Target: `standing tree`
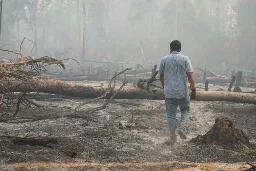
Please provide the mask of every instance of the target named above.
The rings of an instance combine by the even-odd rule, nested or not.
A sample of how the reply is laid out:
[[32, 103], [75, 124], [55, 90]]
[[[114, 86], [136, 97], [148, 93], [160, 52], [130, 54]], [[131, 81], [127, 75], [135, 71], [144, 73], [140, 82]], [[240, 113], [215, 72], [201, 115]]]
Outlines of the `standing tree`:
[[255, 46], [256, 48], [256, 33], [255, 35], [256, 29], [256, 20], [254, 19], [256, 15], [256, 1], [254, 0], [241, 0], [236, 7], [237, 17], [236, 16], [237, 22], [237, 27], [239, 31], [238, 39], [240, 51], [240, 58], [239, 63], [243, 69], [255, 69], [256, 57]]

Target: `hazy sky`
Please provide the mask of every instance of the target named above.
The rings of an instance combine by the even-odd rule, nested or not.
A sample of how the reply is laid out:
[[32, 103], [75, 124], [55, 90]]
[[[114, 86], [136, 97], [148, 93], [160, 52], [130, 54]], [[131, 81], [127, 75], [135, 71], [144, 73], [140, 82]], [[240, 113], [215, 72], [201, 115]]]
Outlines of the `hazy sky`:
[[[79, 60], [81, 59], [83, 41], [83, 30], [85, 30], [85, 56], [82, 57], [84, 59], [100, 61], [104, 60], [130, 62], [140, 63], [146, 66], [154, 64], [158, 64], [161, 58], [169, 53], [169, 43], [174, 39], [179, 39], [183, 43], [182, 52], [191, 58], [194, 65], [216, 69], [220, 66], [231, 68], [251, 68], [250, 63], [256, 59], [252, 46], [247, 46], [248, 55], [245, 56], [250, 56], [248, 64], [242, 66], [241, 57], [240, 40], [245, 37], [247, 33], [253, 33], [253, 28], [247, 27], [245, 32], [244, 24], [237, 22], [238, 11], [245, 10], [239, 15], [245, 23], [248, 19], [245, 18], [250, 16], [250, 11], [256, 11], [254, 1], [250, 0], [241, 1], [237, 0], [136, 0], [50, 0], [42, 1], [35, 7], [32, 3], [21, 4], [27, 0], [10, 0], [3, 3], [2, 37], [1, 42], [9, 48], [15, 49], [19, 48], [21, 40], [25, 37], [37, 43], [37, 56], [48, 55], [56, 55], [60, 50], [62, 58], [71, 56]], [[26, 42], [23, 47], [25, 55], [30, 55], [32, 43]], [[250, 36], [248, 38], [251, 45], [255, 43], [255, 39]], [[83, 9], [83, 4], [85, 2], [86, 16], [84, 16]], [[36, 20], [32, 16], [36, 16], [32, 9], [37, 9]], [[50, 2], [46, 9], [44, 6]], [[27, 15], [23, 15], [26, 10]], [[233, 11], [232, 15], [229, 11]], [[37, 1], [30, 1], [34, 3]]]

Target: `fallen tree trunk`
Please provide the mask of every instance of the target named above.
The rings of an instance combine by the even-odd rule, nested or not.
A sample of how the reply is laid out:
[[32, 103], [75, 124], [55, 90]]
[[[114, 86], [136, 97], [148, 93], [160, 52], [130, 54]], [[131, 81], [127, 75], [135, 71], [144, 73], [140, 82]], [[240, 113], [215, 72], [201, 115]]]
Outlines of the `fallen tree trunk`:
[[[6, 82], [2, 81], [0, 84], [0, 91], [4, 92], [3, 91], [3, 87], [8, 87], [8, 90], [12, 92], [40, 92], [52, 94], [56, 94], [74, 97], [91, 98], [95, 98], [100, 96], [105, 93], [109, 89], [106, 87], [93, 87], [88, 85], [63, 81], [51, 79], [35, 78], [26, 84], [22, 84], [18, 81], [10, 81]], [[238, 93], [229, 92], [205, 91], [198, 91], [196, 99], [198, 101], [225, 101], [230, 102], [243, 103], [256, 104], [256, 94]], [[146, 91], [142, 90], [138, 88], [134, 88], [125, 88], [120, 91], [116, 96], [117, 99], [156, 99]], [[157, 98], [157, 100], [164, 100], [163, 90], [156, 89], [155, 95]], [[118, 90], [113, 90], [116, 91]]]
[[[208, 77], [207, 79], [209, 82], [209, 84], [228, 84], [232, 81], [231, 80], [230, 78], [226, 78], [212, 77]], [[199, 82], [205, 83], [203, 82], [205, 81], [201, 78], [196, 78], [196, 82], [200, 83]]]
[[[209, 82], [209, 84], [223, 85], [228, 84], [226, 85], [230, 84], [231, 81], [232, 83], [232, 78], [224, 78], [212, 77], [208, 77], [207, 79]], [[241, 84], [241, 86], [250, 87], [254, 87], [256, 86], [256, 82], [254, 78], [254, 80], [250, 79], [244, 79], [244, 80]], [[204, 83], [204, 80], [201, 78], [196, 78], [196, 82], [199, 83]]]
[[256, 89], [256, 81], [254, 82], [247, 83], [247, 86], [250, 87], [255, 87]]
[[[73, 69], [72, 68], [72, 72], [70, 72], [71, 69], [67, 70], [61, 70], [61, 72], [46, 72], [48, 73], [44, 75], [47, 75], [51, 77], [61, 76], [62, 77], [81, 77], [90, 76], [88, 77], [92, 76], [92, 73], [96, 74], [97, 72], [96, 70], [95, 72], [95, 67], [93, 72], [92, 70], [91, 73], [88, 73], [88, 68], [84, 69], [85, 73], [83, 73], [83, 69], [80, 69], [80, 72], [77, 72], [78, 69], [74, 69], [76, 68]], [[142, 74], [146, 74], [150, 73], [150, 70], [146, 69], [142, 69], [140, 70], [130, 70], [126, 72], [127, 75]], [[110, 73], [113, 74], [113, 71]]]
[[[87, 76], [75, 77], [71, 76], [69, 77], [48, 77], [51, 78], [56, 78], [57, 80], [66, 81], [108, 81], [111, 79], [105, 76]], [[134, 78], [134, 76], [128, 75], [126, 75], [126, 79], [127, 81], [132, 82]], [[120, 76], [116, 78], [116, 80], [121, 81], [123, 81], [123, 77]]]

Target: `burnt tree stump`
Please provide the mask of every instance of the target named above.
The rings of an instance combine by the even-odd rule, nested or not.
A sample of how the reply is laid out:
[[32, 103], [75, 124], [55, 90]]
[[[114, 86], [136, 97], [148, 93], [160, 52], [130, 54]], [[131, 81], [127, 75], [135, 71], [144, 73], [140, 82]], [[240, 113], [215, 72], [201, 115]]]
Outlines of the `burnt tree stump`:
[[250, 144], [249, 139], [249, 138], [242, 130], [238, 129], [234, 126], [233, 122], [231, 121], [227, 118], [217, 118], [215, 121], [215, 123], [211, 129], [204, 135], [200, 135], [197, 137], [191, 140], [191, 142], [205, 144], [214, 144], [219, 146], [235, 148], [241, 146], [252, 147], [252, 144]]

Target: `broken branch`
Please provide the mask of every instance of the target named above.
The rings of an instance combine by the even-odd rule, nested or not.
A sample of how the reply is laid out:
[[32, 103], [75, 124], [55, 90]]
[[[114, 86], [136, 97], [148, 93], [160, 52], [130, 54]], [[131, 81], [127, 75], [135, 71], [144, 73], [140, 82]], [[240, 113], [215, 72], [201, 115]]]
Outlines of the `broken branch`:
[[[98, 97], [93, 100], [93, 102], [97, 100], [102, 99], [106, 97], [113, 92], [113, 91], [115, 87], [115, 83], [112, 87], [112, 83], [114, 79], [115, 80], [117, 76], [118, 76], [124, 73], [129, 70], [131, 70], [131, 68], [128, 68], [114, 75], [111, 79], [108, 86], [108, 91], [105, 92], [105, 93]], [[77, 112], [78, 109], [87, 104], [91, 102], [86, 102], [84, 103], [83, 103], [79, 105], [75, 108], [75, 112]], [[126, 79], [125, 80], [126, 82]]]
[[18, 100], [15, 113], [13, 115], [14, 118], [18, 113], [20, 108], [20, 105], [24, 98], [26, 94], [26, 92], [22, 92], [24, 93], [21, 93], [21, 95]]

